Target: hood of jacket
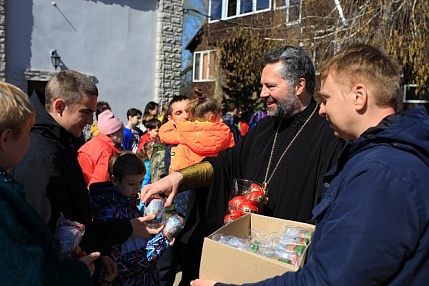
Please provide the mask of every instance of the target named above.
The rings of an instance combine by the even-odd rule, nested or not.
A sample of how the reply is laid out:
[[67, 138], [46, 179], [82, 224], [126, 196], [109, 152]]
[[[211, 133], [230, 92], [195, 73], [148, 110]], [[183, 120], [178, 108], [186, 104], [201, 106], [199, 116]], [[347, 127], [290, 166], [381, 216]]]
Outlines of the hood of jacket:
[[112, 151], [116, 151], [116, 153], [121, 151], [121, 145], [116, 142], [110, 137], [102, 133], [100, 133], [94, 137], [79, 148], [78, 152], [81, 153], [85, 153], [94, 158], [99, 159], [100, 154], [107, 150], [113, 153]]
[[[350, 142], [346, 143], [338, 161], [338, 166], [342, 165], [351, 157], [358, 153], [373, 147], [375, 144], [388, 144], [397, 149], [413, 154], [422, 160], [425, 164], [429, 166], [429, 118], [427, 112], [424, 107], [421, 106], [406, 112], [391, 115], [382, 120], [377, 126], [370, 128], [366, 131], [354, 142]], [[328, 172], [331, 174], [334, 172]]]

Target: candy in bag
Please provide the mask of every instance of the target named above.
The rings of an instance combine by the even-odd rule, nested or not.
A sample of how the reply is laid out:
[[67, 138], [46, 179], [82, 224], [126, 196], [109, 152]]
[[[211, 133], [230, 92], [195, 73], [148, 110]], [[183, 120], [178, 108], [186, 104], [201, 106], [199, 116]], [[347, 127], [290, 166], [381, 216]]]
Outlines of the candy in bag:
[[58, 244], [58, 256], [60, 261], [67, 259], [69, 259], [73, 257], [76, 250], [77, 249], [84, 234], [85, 229], [84, 225], [78, 222], [67, 220], [61, 212], [56, 225], [55, 238]]
[[170, 247], [171, 240], [184, 228], [184, 219], [177, 214], [173, 214], [167, 221], [163, 230], [159, 233], [147, 243], [146, 248], [147, 252], [146, 256], [149, 261], [157, 261], [162, 254], [166, 249]]

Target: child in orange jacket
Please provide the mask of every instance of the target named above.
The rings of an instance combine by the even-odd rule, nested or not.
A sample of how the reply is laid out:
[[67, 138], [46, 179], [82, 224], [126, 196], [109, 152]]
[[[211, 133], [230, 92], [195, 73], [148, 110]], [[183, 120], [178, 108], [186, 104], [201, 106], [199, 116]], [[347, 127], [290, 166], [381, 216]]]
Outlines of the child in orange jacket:
[[234, 146], [234, 138], [228, 126], [220, 122], [222, 115], [222, 111], [219, 103], [214, 98], [207, 98], [201, 96], [188, 103], [187, 108], [188, 117], [189, 121], [183, 120], [174, 122], [170, 121], [161, 126], [160, 133], [160, 139], [163, 144], [178, 145], [172, 148], [171, 153], [171, 163], [169, 169], [170, 173], [199, 162], [204, 158], [217, 156], [219, 152], [229, 147]]
[[[229, 127], [225, 124], [220, 122], [222, 112], [220, 105], [215, 99], [209, 98], [204, 98], [201, 93], [194, 92], [197, 98], [188, 102], [186, 98], [176, 102], [172, 106], [171, 114], [168, 115], [169, 121], [165, 123], [161, 126], [159, 135], [162, 143], [168, 145], [165, 154], [165, 166], [169, 166], [169, 173], [188, 166], [194, 163], [199, 162], [205, 157], [210, 156], [217, 156], [219, 152], [234, 145], [234, 139]], [[175, 271], [176, 267], [174, 263], [175, 258], [184, 274], [190, 267], [186, 258], [185, 259], [187, 246], [179, 239], [173, 247], [176, 250], [174, 255], [162, 257], [158, 266], [163, 276], [163, 281], [168, 281], [170, 273]], [[174, 206], [176, 213], [186, 218], [186, 208], [193, 209], [188, 204], [188, 199], [193, 191], [188, 189], [177, 194], [174, 200]], [[178, 119], [179, 115], [182, 119]]]

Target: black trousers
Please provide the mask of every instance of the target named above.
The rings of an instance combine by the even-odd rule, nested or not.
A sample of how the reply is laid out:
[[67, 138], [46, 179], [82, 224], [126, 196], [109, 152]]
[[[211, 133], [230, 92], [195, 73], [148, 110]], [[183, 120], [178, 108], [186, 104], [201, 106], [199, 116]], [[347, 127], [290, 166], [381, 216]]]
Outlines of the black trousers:
[[175, 244], [164, 252], [158, 261], [157, 266], [160, 286], [173, 286], [177, 270], [182, 272], [182, 278], [179, 285], [182, 286], [189, 286], [191, 281], [199, 277], [199, 270], [203, 244], [203, 240], [195, 241], [189, 244], [182, 243], [176, 239]]

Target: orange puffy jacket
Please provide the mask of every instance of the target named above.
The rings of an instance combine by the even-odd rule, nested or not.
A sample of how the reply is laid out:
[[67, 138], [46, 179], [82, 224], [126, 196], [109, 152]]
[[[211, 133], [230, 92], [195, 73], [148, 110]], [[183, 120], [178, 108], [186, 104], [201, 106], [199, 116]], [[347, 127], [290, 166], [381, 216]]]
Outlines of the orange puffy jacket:
[[163, 144], [178, 145], [172, 148], [171, 155], [170, 173], [174, 171], [179, 170], [199, 162], [206, 157], [213, 157], [217, 156], [219, 152], [229, 147], [233, 147], [235, 145], [233, 135], [228, 126], [223, 123], [217, 122], [204, 122], [196, 121], [194, 122], [182, 120], [175, 123], [173, 121], [169, 121], [161, 126], [160, 131], [160, 139]]

